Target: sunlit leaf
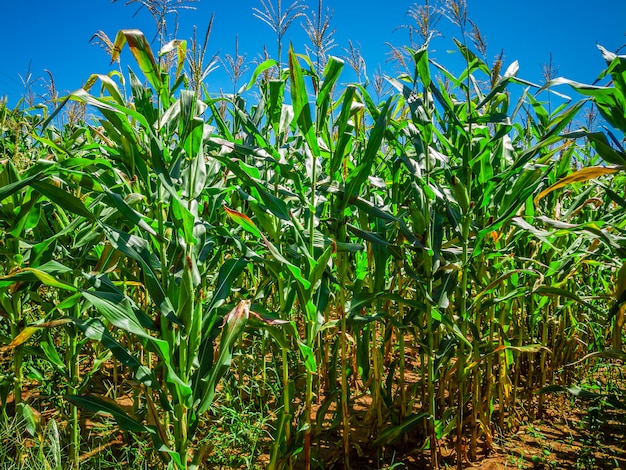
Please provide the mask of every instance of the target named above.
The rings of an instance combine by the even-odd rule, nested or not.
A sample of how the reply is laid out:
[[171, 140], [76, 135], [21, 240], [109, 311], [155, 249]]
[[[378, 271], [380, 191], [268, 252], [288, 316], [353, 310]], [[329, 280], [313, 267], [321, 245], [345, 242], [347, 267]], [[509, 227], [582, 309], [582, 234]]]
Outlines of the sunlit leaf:
[[258, 238], [261, 238], [261, 233], [258, 229], [254, 223], [247, 215], [224, 206], [224, 210], [231, 219], [245, 230], [253, 235]]
[[567, 185], [574, 183], [583, 182], [600, 177], [601, 176], [615, 173], [623, 169], [620, 167], [599, 167], [585, 167], [563, 178], [543, 191], [535, 197], [534, 201], [536, 203], [548, 194]]

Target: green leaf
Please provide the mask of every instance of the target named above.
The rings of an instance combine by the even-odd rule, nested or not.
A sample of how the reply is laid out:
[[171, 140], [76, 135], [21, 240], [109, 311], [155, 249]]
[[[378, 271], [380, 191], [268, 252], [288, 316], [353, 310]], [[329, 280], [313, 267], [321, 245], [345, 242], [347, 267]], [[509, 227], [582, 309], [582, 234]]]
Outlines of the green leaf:
[[267, 70], [273, 67], [277, 67], [278, 65], [276, 60], [272, 59], [267, 59], [259, 64], [255, 69], [247, 86], [247, 90], [249, 90], [253, 87], [257, 80], [260, 75]]
[[380, 432], [374, 443], [375, 446], [390, 444], [395, 442], [405, 434], [413, 430], [431, 415], [427, 412], [420, 412], [422, 413], [413, 414], [405, 419], [401, 424], [389, 427]]
[[312, 348], [301, 341], [298, 341], [298, 346], [306, 367], [310, 372], [315, 372], [317, 368], [316, 365], [315, 355]]
[[129, 298], [122, 295], [109, 292], [95, 291], [89, 291], [85, 290], [81, 292], [85, 299], [92, 303], [97, 310], [110, 322], [117, 327], [147, 341], [149, 345], [154, 345], [153, 352], [157, 353], [161, 359], [168, 361], [171, 359], [168, 342], [154, 337], [145, 331]]
[[38, 174], [16, 181], [10, 183], [0, 187], [0, 202], [1, 202], [8, 197], [16, 193], [21, 189], [39, 180], [43, 177], [43, 173], [38, 173]]
[[122, 364], [134, 372], [135, 378], [146, 386], [157, 389], [159, 388], [159, 383], [153, 374], [152, 371], [142, 364], [123, 346], [114, 339], [101, 321], [97, 319], [89, 319], [87, 320], [74, 320], [75, 324], [83, 333], [89, 339], [100, 342], [106, 348], [111, 351], [117, 360]]
[[306, 86], [304, 82], [303, 73], [298, 60], [297, 56], [292, 47], [289, 48], [289, 68], [291, 83], [291, 92], [292, 104], [298, 126], [301, 130], [304, 137], [314, 157], [320, 156], [320, 150], [317, 141], [317, 137], [311, 114], [311, 107], [308, 99]]
[[533, 292], [541, 295], [556, 296], [561, 296], [575, 301], [599, 314], [603, 312], [591, 304], [583, 300], [577, 295], [565, 289], [545, 285], [541, 285], [535, 288]]
[[125, 102], [123, 97], [116, 82], [112, 78], [111, 76], [102, 74], [93, 74], [88, 77], [83, 88], [88, 92], [94, 84], [95, 84], [97, 80], [100, 80], [103, 89], [105, 89], [117, 104], [124, 106]]
[[329, 114], [328, 110], [332, 102], [332, 92], [340, 75], [344, 65], [344, 61], [334, 56], [330, 56], [326, 64], [323, 75], [324, 77], [321, 87], [316, 100], [318, 121], [317, 127], [322, 130], [323, 126], [323, 122], [328, 119]]
[[[224, 300], [226, 300], [231, 293], [231, 285], [241, 273], [249, 262], [243, 257], [238, 259], [227, 259], [220, 268], [213, 295], [207, 307], [207, 311], [211, 312], [222, 304]], [[206, 330], [206, 325], [204, 327]]]
[[361, 187], [370, 175], [378, 153], [383, 140], [383, 137], [387, 129], [388, 116], [392, 99], [388, 99], [384, 104], [373, 127], [370, 132], [365, 151], [357, 167], [348, 177], [346, 181], [346, 196], [344, 205], [350, 201], [350, 198], [357, 197], [360, 193]]
[[556, 385], [550, 385], [540, 389], [537, 393], [542, 394], [566, 391], [578, 398], [595, 401], [602, 400], [606, 400], [606, 402], [615, 407], [621, 409], [626, 409], [626, 404], [617, 399], [612, 395], [602, 394], [587, 390], [575, 385], [568, 387]]
[[107, 198], [107, 201], [113, 206], [130, 222], [144, 230], [147, 233], [157, 238], [161, 238], [150, 225], [144, 220], [140, 214], [136, 211], [118, 194], [109, 190], [108, 188], [103, 188]]
[[36, 437], [40, 428], [40, 425], [38, 416], [30, 406], [27, 403], [21, 402], [18, 405], [18, 415], [23, 419], [25, 426], [26, 430], [30, 435], [32, 437]]
[[294, 265], [286, 259], [274, 245], [262, 234], [263, 241], [268, 248], [276, 260], [285, 265], [292, 274], [296, 280], [300, 282], [304, 289], [306, 290], [310, 289], [311, 285], [310, 281], [303, 277], [302, 272], [300, 268]]
[[177, 228], [181, 230], [184, 237], [184, 241], [186, 245], [198, 244], [198, 240], [194, 236], [194, 227], [196, 220], [194, 216], [178, 198], [173, 198], [171, 202], [171, 208], [174, 221]]
[[587, 137], [595, 149], [603, 160], [608, 163], [622, 166], [626, 165], [626, 153], [622, 150], [616, 150], [610, 145], [604, 133], [596, 132], [587, 133]]
[[350, 118], [354, 115], [353, 103], [355, 98], [356, 90], [355, 86], [348, 86], [344, 92], [341, 107], [341, 111], [336, 123], [337, 133], [337, 140], [331, 157], [330, 168], [330, 174], [335, 175], [344, 160], [349, 153], [354, 137], [352, 132], [354, 127]]
[[309, 280], [311, 284], [314, 288], [322, 278], [324, 273], [328, 267], [328, 263], [333, 253], [336, 252], [336, 244], [333, 243], [328, 245], [320, 257], [316, 260], [316, 264], [314, 269], [312, 275]]
[[219, 352], [216, 362], [212, 366], [208, 375], [200, 378], [204, 390], [197, 407], [197, 414], [200, 415], [206, 412], [209, 408], [213, 400], [215, 394], [215, 390], [219, 381], [229, 368], [232, 360], [232, 354], [235, 343], [241, 335], [248, 320], [250, 312], [250, 302], [247, 300], [241, 300], [237, 306], [226, 315], [222, 329]]
[[165, 294], [159, 278], [155, 271], [161, 269], [159, 261], [155, 254], [151, 252], [147, 241], [134, 235], [130, 234], [109, 226], [103, 224], [102, 229], [114, 248], [141, 264], [143, 273], [145, 277], [145, 284], [152, 299], [156, 304], [161, 314], [166, 317], [169, 321], [180, 325], [180, 320], [176, 317], [174, 309], [169, 299]]
[[126, 413], [114, 400], [97, 395], [92, 394], [90, 395], [66, 395], [65, 398], [75, 405], [84, 409], [100, 414], [104, 414], [111, 415], [117, 422], [121, 429], [133, 432], [144, 432], [153, 433], [152, 429], [137, 421]]
[[159, 92], [163, 85], [159, 67], [154, 57], [149, 43], [142, 32], [136, 29], [127, 29], [118, 31], [111, 55], [111, 62], [118, 60], [123, 47], [127, 43], [140, 68], [152, 86]]
[[43, 337], [43, 338], [39, 344], [44, 354], [50, 363], [54, 365], [58, 371], [64, 374], [67, 368], [67, 367], [61, 358], [54, 344], [54, 339], [48, 334]]
[[64, 209], [75, 214], [85, 217], [90, 220], [96, 220], [95, 216], [85, 206], [80, 199], [68, 192], [46, 181], [31, 181], [30, 186]]

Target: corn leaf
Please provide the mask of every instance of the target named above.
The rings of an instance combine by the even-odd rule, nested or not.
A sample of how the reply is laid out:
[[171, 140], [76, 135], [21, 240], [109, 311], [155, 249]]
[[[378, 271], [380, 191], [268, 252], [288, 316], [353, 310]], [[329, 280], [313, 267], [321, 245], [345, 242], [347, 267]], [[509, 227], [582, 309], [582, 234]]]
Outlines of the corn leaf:
[[560, 188], [573, 183], [583, 182], [600, 177], [601, 176], [615, 173], [624, 169], [621, 167], [605, 167], [596, 166], [592, 167], [587, 167], [577, 171], [563, 178], [543, 191], [535, 197], [534, 201], [536, 203], [548, 194]]
[[160, 71], [151, 49], [149, 43], [141, 31], [134, 29], [121, 30], [117, 33], [111, 57], [111, 62], [117, 61], [125, 44], [127, 43], [140, 68], [150, 83], [157, 91], [161, 90], [163, 84], [161, 78]]
[[320, 150], [317, 141], [317, 137], [313, 123], [311, 114], [311, 107], [308, 99], [306, 86], [304, 82], [303, 73], [296, 54], [290, 46], [289, 55], [289, 68], [291, 83], [291, 92], [292, 104], [295, 115], [296, 121], [314, 157], [320, 156]]
[[126, 367], [133, 371], [135, 378], [146, 386], [158, 389], [159, 383], [151, 370], [142, 364], [123, 346], [114, 339], [104, 325], [99, 319], [92, 318], [87, 320], [74, 320], [75, 324], [83, 333], [89, 339], [100, 342], [106, 348], [110, 350], [117, 360]]
[[224, 209], [227, 214], [234, 222], [245, 230], [253, 235], [257, 238], [261, 238], [263, 236], [254, 223], [247, 215], [224, 206]]
[[209, 375], [199, 379], [202, 384], [203, 392], [197, 407], [197, 413], [200, 415], [207, 411], [212, 403], [215, 394], [215, 390], [219, 381], [229, 368], [232, 360], [232, 354], [235, 343], [242, 333], [249, 317], [250, 303], [248, 300], [243, 300], [238, 303], [236, 307], [228, 313], [224, 319], [224, 324], [222, 331], [218, 356], [216, 361], [212, 366]]
[[428, 412], [421, 412], [419, 413], [413, 414], [404, 420], [401, 424], [389, 427], [382, 431], [378, 436], [373, 445], [386, 445], [395, 442], [404, 435], [414, 429], [430, 416]]
[[100, 414], [104, 414], [112, 416], [120, 427], [125, 430], [133, 432], [141, 432], [154, 433], [153, 429], [144, 425], [130, 416], [113, 400], [99, 395], [92, 394], [88, 395], [66, 395], [65, 398], [75, 405], [84, 409]]

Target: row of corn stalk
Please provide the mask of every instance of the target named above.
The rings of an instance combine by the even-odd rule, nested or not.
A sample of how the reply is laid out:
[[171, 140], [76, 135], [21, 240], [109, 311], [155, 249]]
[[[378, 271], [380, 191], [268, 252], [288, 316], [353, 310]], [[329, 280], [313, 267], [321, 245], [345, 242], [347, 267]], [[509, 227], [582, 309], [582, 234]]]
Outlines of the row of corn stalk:
[[[269, 468], [311, 467], [319, 440], [335, 428], [341, 435], [344, 466], [349, 469], [354, 447], [350, 431], [357, 425], [370, 429], [369, 444], [381, 448], [400, 442], [415, 442], [429, 452], [432, 468], [438, 468], [442, 443], [455, 446], [457, 466], [476, 458], [480, 443], [491, 448], [496, 430], [516, 426], [521, 408], [542, 415], [547, 391], [563, 384], [562, 368], [588, 354], [590, 344], [604, 348], [605, 311], [624, 295], [610, 289], [624, 256], [622, 167], [625, 157], [617, 137], [571, 129], [586, 101], [566, 101], [552, 112], [539, 100], [563, 79], [541, 88], [518, 77], [515, 62], [501, 75], [462, 41], [455, 44], [466, 66], [457, 76], [429, 57], [428, 45], [409, 51], [410, 72], [388, 80], [393, 90], [378, 103], [361, 84], [340, 85], [344, 61], [330, 56], [320, 73], [307, 56], [288, 50], [288, 67], [270, 59], [259, 65], [243, 93], [221, 97], [188, 89], [185, 41], [169, 42], [156, 58], [141, 31], [123, 30], [115, 37], [114, 61], [127, 44], [142, 74], [93, 75], [86, 86], [67, 97], [93, 109], [95, 121], [58, 129], [54, 127], [55, 112], [28, 135], [29, 167], [18, 169], [4, 150], [0, 182], [2, 240], [0, 290], [3, 341], [13, 369], [3, 370], [1, 403], [4, 415], [20, 412], [40, 435], [44, 426], [31, 403], [20, 403], [29, 361], [40, 360], [48, 365], [39, 382], [59, 381], [58, 402], [69, 423], [70, 463], [78, 469], [80, 453], [79, 410], [111, 414], [122, 429], [148, 435], [168, 468], [196, 468], [204, 463], [212, 447], [201, 439], [220, 379], [230, 368], [234, 352], [247, 341], [258, 343], [262, 371], [268, 364], [279, 373], [258, 386], [260, 400], [271, 394], [262, 387], [273, 380], [281, 393], [268, 403], [275, 413]], [[592, 98], [609, 125], [623, 130], [618, 111], [624, 100], [623, 59], [606, 54], [615, 86], [593, 87], [567, 82]], [[91, 377], [112, 361], [123, 376], [131, 379], [132, 411], [89, 389]], [[624, 312], [615, 303], [613, 349], [620, 349]], [[240, 382], [256, 380], [240, 363], [233, 371]], [[358, 421], [354, 406], [365, 396], [369, 409]]]

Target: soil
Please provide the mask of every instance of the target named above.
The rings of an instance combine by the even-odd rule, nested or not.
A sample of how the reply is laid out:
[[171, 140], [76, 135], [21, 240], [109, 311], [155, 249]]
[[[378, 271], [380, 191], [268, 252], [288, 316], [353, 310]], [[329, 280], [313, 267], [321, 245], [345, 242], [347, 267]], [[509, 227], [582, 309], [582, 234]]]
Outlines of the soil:
[[[600, 410], [589, 407], [589, 402], [562, 393], [550, 395], [542, 416], [522, 422], [514, 429], [494, 434], [488, 446], [484, 439], [475, 460], [471, 461], [467, 455], [463, 455], [463, 468], [490, 470], [503, 469], [626, 469], [626, 411], [607, 408]], [[399, 441], [383, 447], [373, 445], [370, 412], [371, 399], [368, 394], [355, 400], [352, 412], [351, 447], [350, 464], [353, 469], [378, 469], [387, 468], [430, 469], [430, 450], [420, 449], [424, 439], [417, 431], [404, 435]], [[83, 411], [81, 415], [84, 448], [89, 449], [90, 440], [96, 439], [98, 452], [107, 447], [113, 454], [121, 452], [128, 442], [121, 433], [112, 432], [111, 423], [107, 423], [106, 418], [91, 415]], [[332, 429], [325, 425], [324, 430], [314, 440], [313, 448], [314, 468], [333, 469], [344, 469], [341, 434], [338, 425]], [[439, 468], [457, 468], [455, 442], [443, 440], [439, 444]], [[90, 392], [104, 395], [111, 384], [104, 380], [105, 375], [111, 377], [111, 369], [94, 376]], [[47, 400], [37, 392], [37, 382], [25, 385], [22, 400], [43, 405]], [[251, 468], [265, 468], [269, 460], [269, 442], [259, 443], [264, 449]], [[116, 398], [117, 405], [132, 408], [131, 389], [127, 387], [128, 395]], [[43, 412], [40, 419], [46, 420], [53, 411], [49, 409]], [[13, 405], [10, 400], [5, 405], [10, 414]], [[90, 452], [86, 451], [81, 460], [90, 458]], [[330, 408], [328, 417], [334, 411]]]
[[[604, 409], [593, 419], [593, 409], [587, 409], [589, 403], [582, 400], [575, 400], [567, 395], [551, 395], [541, 417], [527, 419], [513, 430], [494, 434], [489, 446], [483, 441], [475, 459], [471, 462], [467, 454], [463, 456], [463, 468], [483, 470], [518, 469], [561, 469], [565, 470], [626, 469], [626, 410]], [[429, 450], [420, 449], [424, 436], [407, 434], [403, 442], [392, 444], [382, 448], [374, 446], [371, 437], [372, 432], [366, 424], [369, 420], [368, 411], [370, 396], [364, 396], [355, 401], [352, 417], [350, 467], [354, 469], [386, 469], [390, 468], [424, 470], [432, 469]], [[335, 470], [344, 469], [341, 435], [338, 428], [321, 433], [315, 441], [313, 450], [314, 462], [312, 468]], [[457, 469], [455, 443], [443, 439], [439, 444], [439, 469]], [[256, 461], [257, 468], [266, 468], [270, 456], [264, 453]], [[328, 415], [330, 420], [332, 411], [332, 406]], [[293, 469], [302, 468], [296, 464]]]
[[[542, 418], [521, 424], [515, 431], [495, 435], [490, 449], [484, 444], [475, 461], [470, 462], [468, 456], [464, 456], [463, 468], [488, 470], [507, 469], [562, 469], [567, 470], [590, 469], [626, 469], [626, 414], [605, 410], [602, 414], [603, 422], [591, 425], [588, 410], [581, 408], [582, 403], [573, 402], [563, 397], [554, 400]], [[368, 443], [367, 434], [363, 429], [353, 429], [351, 437], [352, 442], [351, 467], [355, 469], [399, 468], [414, 469], [430, 469], [430, 450], [420, 450], [409, 438], [405, 444], [389, 446], [381, 453], [380, 449], [375, 449]], [[323, 469], [344, 469], [340, 435], [335, 435], [335, 441], [328, 435], [329, 440], [320, 446], [320, 456], [323, 461]], [[440, 468], [457, 468], [455, 445], [451, 442], [442, 441], [439, 450]]]
[[[490, 447], [484, 443], [475, 460], [471, 461], [464, 455], [463, 468], [488, 470], [505, 469], [626, 469], [626, 412], [604, 409], [592, 423], [593, 411], [583, 408], [587, 405], [581, 400], [572, 401], [569, 397], [553, 395], [541, 418], [526, 421], [515, 430], [494, 435]], [[421, 450], [409, 437], [405, 443], [384, 448], [384, 454], [368, 445], [367, 434], [361, 429], [354, 429], [351, 437], [354, 442], [350, 462], [353, 469], [403, 468], [410, 469], [430, 469], [430, 450]], [[457, 468], [455, 444], [444, 440], [439, 445], [439, 468]], [[334, 449], [324, 463], [324, 469], [343, 469], [340, 437], [333, 445], [326, 446]]]

